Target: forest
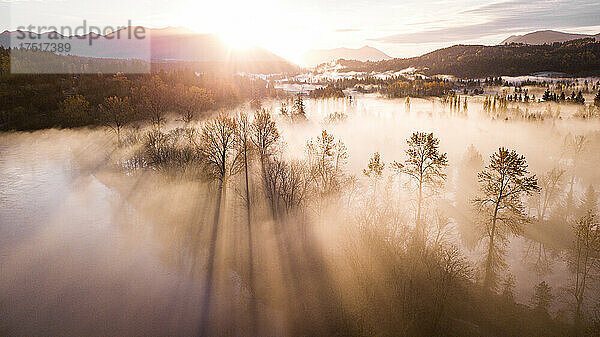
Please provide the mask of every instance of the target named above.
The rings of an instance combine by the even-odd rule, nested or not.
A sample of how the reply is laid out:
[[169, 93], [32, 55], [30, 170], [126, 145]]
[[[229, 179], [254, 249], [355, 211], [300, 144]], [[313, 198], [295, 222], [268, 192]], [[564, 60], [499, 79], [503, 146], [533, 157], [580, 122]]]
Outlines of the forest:
[[462, 78], [483, 78], [491, 76], [516, 76], [550, 71], [566, 73], [575, 76], [585, 76], [597, 74], [600, 67], [600, 42], [590, 39], [582, 39], [565, 42], [542, 45], [522, 45], [516, 44], [491, 46], [473, 45], [457, 45], [439, 50], [417, 57], [402, 59], [398, 58], [376, 62], [363, 62], [347, 60], [340, 60], [339, 63], [348, 71], [371, 72], [398, 71], [412, 67], [420, 69], [427, 75], [443, 74], [456, 76]]
[[[184, 120], [189, 121], [203, 113], [237, 105], [245, 101], [263, 98], [284, 96], [283, 92], [272, 87], [265, 81], [250, 79], [242, 76], [210, 73], [198, 75], [190, 70], [174, 70], [145, 74], [81, 74], [77, 75], [27, 74], [0, 77], [0, 130], [34, 130], [58, 127], [102, 126], [148, 120], [158, 123], [169, 113], [176, 113]], [[119, 123], [115, 121], [116, 116], [124, 121]]]

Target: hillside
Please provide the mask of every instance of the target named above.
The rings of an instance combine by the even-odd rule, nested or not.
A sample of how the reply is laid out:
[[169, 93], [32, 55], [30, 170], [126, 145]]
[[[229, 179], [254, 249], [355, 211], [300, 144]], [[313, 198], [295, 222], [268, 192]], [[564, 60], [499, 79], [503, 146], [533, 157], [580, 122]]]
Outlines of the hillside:
[[305, 63], [310, 66], [315, 66], [320, 64], [338, 60], [341, 59], [363, 61], [378, 61], [391, 59], [391, 57], [377, 49], [369, 46], [365, 46], [357, 49], [347, 48], [326, 49], [320, 50], [311, 50], [306, 53], [304, 57]]
[[530, 33], [523, 35], [515, 35], [511, 36], [500, 43], [502, 45], [514, 43], [528, 44], [532, 45], [551, 44], [557, 42], [564, 42], [573, 40], [577, 39], [588, 38], [600, 39], [600, 34], [595, 35], [579, 34], [568, 33], [550, 30], [543, 30]]
[[414, 66], [426, 75], [446, 74], [464, 78], [468, 77], [472, 78], [504, 75], [515, 76], [547, 71], [567, 73], [577, 75], [596, 74], [600, 72], [600, 43], [592, 39], [583, 39], [549, 45], [501, 45], [495, 46], [473, 45], [457, 45], [439, 50], [417, 57], [400, 59], [399, 58], [377, 62], [363, 62], [342, 60], [338, 63], [348, 71], [373, 72], [398, 71]]
[[269, 73], [292, 72], [297, 71], [298, 67], [284, 59], [263, 48], [255, 47], [244, 49], [233, 49], [222, 41], [218, 36], [209, 34], [198, 34], [188, 30], [180, 28], [149, 29], [141, 27], [130, 27], [131, 31], [138, 28], [144, 29], [143, 38], [129, 38], [129, 32], [128, 28], [104, 36], [91, 34], [80, 36], [63, 36], [54, 32], [39, 34], [33, 34], [31, 39], [20, 40], [19, 36], [30, 33], [17, 31], [0, 33], [0, 46], [7, 48], [16, 42], [57, 43], [55, 42], [69, 43], [72, 50], [61, 54], [89, 58], [118, 59], [136, 59], [154, 63], [182, 63], [188, 66], [192, 65], [197, 69], [201, 71], [226, 69], [230, 71], [243, 72], [264, 72]]

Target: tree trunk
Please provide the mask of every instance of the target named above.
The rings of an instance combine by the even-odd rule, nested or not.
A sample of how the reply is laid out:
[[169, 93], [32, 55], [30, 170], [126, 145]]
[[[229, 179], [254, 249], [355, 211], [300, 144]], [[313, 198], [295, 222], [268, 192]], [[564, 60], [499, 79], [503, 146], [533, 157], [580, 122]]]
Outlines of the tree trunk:
[[498, 203], [496, 203], [493, 216], [492, 222], [492, 226], [490, 234], [490, 238], [488, 248], [488, 252], [486, 264], [486, 268], [484, 280], [484, 289], [490, 290], [494, 271], [493, 270], [493, 262], [494, 242], [496, 227], [497, 216], [498, 210]]
[[424, 230], [421, 219], [422, 198], [422, 183], [420, 180], [419, 185], [418, 197], [417, 214], [416, 223], [417, 233], [421, 242], [425, 242], [425, 235]]
[[120, 149], [121, 145], [121, 141], [120, 130], [120, 126], [117, 126], [116, 129], [117, 136], [118, 142], [118, 146]]
[[261, 165], [261, 171], [263, 182], [263, 188], [265, 195], [268, 199], [271, 210], [273, 221], [277, 221], [278, 217], [277, 208], [274, 191], [271, 188], [273, 182], [269, 181], [272, 177], [267, 177], [267, 167], [268, 163], [265, 155], [261, 154], [261, 159], [260, 157]]
[[581, 307], [583, 298], [582, 296], [578, 298], [577, 297], [577, 302], [576, 306], [575, 317], [574, 328], [577, 335], [580, 331], [581, 319]]
[[[575, 317], [575, 325], [576, 333], [579, 333], [581, 328], [581, 308], [583, 303], [585, 290], [586, 286], [587, 276], [587, 271], [589, 252], [587, 243], [585, 247], [586, 248], [584, 261], [583, 268], [583, 272], [580, 290], [580, 292], [576, 293], [576, 299], [577, 301]], [[578, 264], [579, 266], [579, 261]]]

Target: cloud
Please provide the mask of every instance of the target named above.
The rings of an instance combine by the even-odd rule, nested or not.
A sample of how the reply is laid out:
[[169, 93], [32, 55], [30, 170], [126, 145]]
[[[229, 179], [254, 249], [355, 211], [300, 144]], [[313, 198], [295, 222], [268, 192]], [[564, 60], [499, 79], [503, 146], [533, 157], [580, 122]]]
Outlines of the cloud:
[[442, 43], [446, 42], [476, 40], [496, 35], [516, 33], [542, 29], [564, 29], [597, 26], [600, 13], [600, 1], [566, 1], [514, 0], [485, 5], [465, 10], [457, 14], [455, 21], [465, 22], [466, 24], [415, 32], [394, 34], [369, 40], [387, 43]]
[[[372, 38], [368, 40], [373, 41], [387, 43], [403, 43], [407, 44], [422, 43], [438, 43], [471, 40], [485, 36], [491, 35], [491, 34], [484, 32], [490, 28], [488, 23], [483, 24], [479, 24], [429, 30], [411, 33], [404, 33], [391, 35], [378, 38]], [[494, 33], [498, 33], [495, 30]]]
[[351, 28], [347, 28], [345, 29], [336, 29], [335, 32], [337, 33], [352, 32], [356, 32], [361, 31], [361, 29]]
[[413, 26], [424, 25], [439, 24], [437, 25], [444, 23], [444, 22], [448, 22], [451, 20], [443, 20], [439, 19], [441, 20], [435, 20], [416, 22], [411, 23], [407, 23], [404, 25]]
[[536, 0], [513, 0], [507, 1], [493, 3], [480, 6], [462, 11], [461, 13], [474, 14], [491, 14], [506, 13], [507, 10], [524, 9], [521, 7], [526, 7], [534, 4], [537, 8]]

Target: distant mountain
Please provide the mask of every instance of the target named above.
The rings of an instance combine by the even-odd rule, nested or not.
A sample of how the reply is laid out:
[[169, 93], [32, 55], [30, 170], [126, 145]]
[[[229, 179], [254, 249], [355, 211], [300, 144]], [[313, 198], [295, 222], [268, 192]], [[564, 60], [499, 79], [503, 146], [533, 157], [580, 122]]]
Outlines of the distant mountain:
[[531, 74], [539, 72], [561, 72], [574, 75], [600, 75], [600, 42], [592, 40], [576, 40], [550, 45], [499, 45], [495, 46], [473, 45], [456, 45], [451, 47], [440, 49], [418, 57], [387, 60], [376, 62], [366, 62], [343, 60], [338, 61], [338, 65], [346, 71], [369, 72], [376, 72], [399, 71], [409, 68], [415, 68], [421, 73], [429, 76], [434, 75], [452, 75], [463, 78], [481, 78], [491, 76], [514, 76]]
[[549, 30], [543, 30], [530, 33], [523, 35], [515, 35], [511, 36], [499, 44], [503, 45], [513, 43], [518, 43], [534, 45], [550, 44], [556, 42], [564, 42], [584, 38], [595, 38], [596, 40], [600, 40], [600, 34], [594, 35], [581, 34], [567, 33], [557, 31]]
[[199, 34], [184, 28], [177, 28], [171, 27], [160, 29], [150, 29], [142, 27], [129, 27], [103, 36], [91, 33], [83, 36], [64, 36], [55, 32], [40, 34], [18, 31], [10, 32], [6, 31], [0, 34], [0, 46], [7, 48], [11, 46], [19, 47], [21, 42], [30, 43], [69, 43], [70, 51], [59, 52], [60, 54], [96, 58], [123, 59], [138, 59], [155, 63], [186, 63], [200, 66], [204, 63], [212, 68], [226, 68], [232, 71], [254, 72], [258, 69], [262, 72], [276, 73], [297, 71], [298, 67], [284, 59], [263, 48], [257, 47], [242, 49], [232, 48], [222, 41], [218, 36], [210, 34]]
[[390, 59], [392, 58], [378, 49], [369, 46], [365, 46], [359, 49], [341, 48], [321, 50], [311, 50], [306, 53], [304, 58], [307, 65], [314, 66], [324, 63], [341, 59], [364, 61], [378, 61]]

